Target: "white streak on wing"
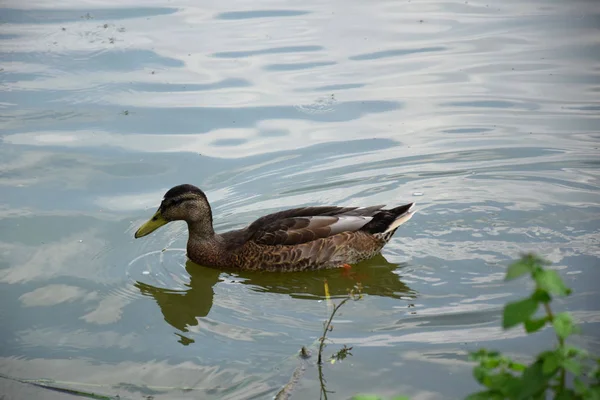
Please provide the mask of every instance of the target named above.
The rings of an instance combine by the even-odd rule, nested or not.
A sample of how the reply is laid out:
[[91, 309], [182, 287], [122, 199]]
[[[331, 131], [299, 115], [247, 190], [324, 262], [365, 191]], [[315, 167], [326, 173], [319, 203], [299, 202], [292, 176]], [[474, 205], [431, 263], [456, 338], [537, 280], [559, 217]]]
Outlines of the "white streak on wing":
[[349, 231], [357, 231], [373, 219], [372, 217], [356, 216], [343, 215], [334, 217], [326, 216], [318, 216], [310, 217], [311, 222], [307, 228], [310, 230], [311, 226], [318, 226], [322, 224], [324, 220], [330, 220], [332, 223], [328, 225], [331, 230], [331, 235], [334, 235], [338, 233]]

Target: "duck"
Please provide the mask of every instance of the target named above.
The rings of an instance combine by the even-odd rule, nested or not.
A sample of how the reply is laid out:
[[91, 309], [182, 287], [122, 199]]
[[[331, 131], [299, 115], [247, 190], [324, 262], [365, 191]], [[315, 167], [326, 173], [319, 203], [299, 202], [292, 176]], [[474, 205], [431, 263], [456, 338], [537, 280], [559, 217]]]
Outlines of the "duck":
[[192, 262], [204, 266], [224, 270], [263, 271], [284, 272], [317, 270], [349, 266], [378, 255], [400, 226], [412, 218], [415, 202], [388, 209], [383, 205], [365, 207], [309, 206], [289, 209], [262, 216], [243, 228], [216, 234], [213, 225], [213, 214], [206, 194], [196, 186], [189, 184], [182, 184], [173, 187], [167, 191], [154, 215], [133, 234], [136, 239], [146, 236], [172, 221], [186, 221], [188, 230], [187, 256]]

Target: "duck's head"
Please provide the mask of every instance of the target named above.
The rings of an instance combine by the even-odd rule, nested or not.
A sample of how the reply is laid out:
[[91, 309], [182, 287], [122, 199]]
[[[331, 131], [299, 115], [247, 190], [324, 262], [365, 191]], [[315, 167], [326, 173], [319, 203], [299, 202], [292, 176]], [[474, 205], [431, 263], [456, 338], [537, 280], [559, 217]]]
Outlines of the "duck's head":
[[182, 220], [187, 222], [190, 230], [193, 228], [196, 233], [202, 235], [208, 235], [214, 233], [212, 225], [212, 212], [206, 196], [202, 190], [190, 184], [182, 184], [174, 187], [167, 191], [158, 209], [153, 216], [136, 231], [135, 238], [139, 238], [147, 235], [162, 226], [172, 221]]

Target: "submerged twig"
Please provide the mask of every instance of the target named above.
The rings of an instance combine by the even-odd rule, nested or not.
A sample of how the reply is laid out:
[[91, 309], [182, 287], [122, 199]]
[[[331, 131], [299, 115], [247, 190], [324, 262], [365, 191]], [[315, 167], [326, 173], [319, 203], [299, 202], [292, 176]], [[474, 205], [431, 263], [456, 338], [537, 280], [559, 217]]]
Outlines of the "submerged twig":
[[310, 356], [310, 352], [303, 346], [300, 351], [299, 355], [301, 359], [301, 363], [294, 371], [290, 379], [286, 385], [279, 391], [275, 397], [275, 400], [288, 400], [290, 397], [292, 392], [297, 384], [304, 373], [306, 369], [306, 361]]
[[85, 391], [72, 389], [67, 388], [58, 386], [54, 382], [50, 380], [38, 379], [21, 379], [8, 376], [2, 374], [0, 377], [1, 378], [14, 381], [23, 384], [27, 385], [31, 385], [39, 388], [67, 394], [75, 396], [84, 397], [97, 400], [116, 400], [118, 397], [103, 395]]
[[[32, 379], [18, 378], [0, 373], [0, 379], [5, 379], [27, 385], [31, 385], [40, 388], [81, 397], [85, 397], [98, 400], [123, 400], [125, 397], [118, 395], [113, 396], [109, 395], [98, 394], [91, 391], [87, 391], [68, 388], [68, 386], [81, 386], [95, 388], [102, 390], [118, 389], [119, 385], [122, 388], [125, 384], [122, 383], [118, 385], [86, 383], [84, 382], [62, 381], [42, 378], [36, 379]], [[189, 392], [194, 391], [206, 390], [206, 388], [194, 387], [161, 386], [155, 385], [144, 385], [142, 388], [153, 391], [157, 391], [164, 392], [172, 390], [183, 391]], [[153, 395], [147, 395], [145, 399], [151, 399]]]

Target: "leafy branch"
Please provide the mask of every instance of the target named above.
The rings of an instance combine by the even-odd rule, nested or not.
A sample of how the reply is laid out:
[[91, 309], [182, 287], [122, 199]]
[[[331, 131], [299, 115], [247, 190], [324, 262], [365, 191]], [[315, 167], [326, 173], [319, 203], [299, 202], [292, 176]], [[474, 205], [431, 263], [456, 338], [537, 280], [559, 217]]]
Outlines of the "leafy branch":
[[[600, 377], [598, 370], [600, 359], [591, 357], [585, 350], [566, 344], [566, 340], [573, 334], [579, 332], [579, 328], [575, 325], [572, 317], [568, 312], [554, 313], [550, 305], [554, 296], [568, 296], [572, 292], [564, 283], [557, 271], [545, 269], [549, 262], [533, 254], [527, 254], [507, 268], [505, 280], [510, 281], [529, 274], [536, 286], [533, 292], [528, 298], [506, 304], [503, 314], [503, 329], [509, 329], [522, 324], [529, 335], [551, 325], [557, 337], [557, 345], [555, 349], [541, 352], [530, 366], [517, 363], [497, 352], [493, 352], [483, 349], [471, 354], [471, 358], [480, 364], [474, 368], [474, 378], [488, 389], [469, 395], [466, 400], [493, 399], [546, 399], [548, 395], [557, 400], [570, 399], [600, 399]], [[573, 376], [574, 388], [567, 387], [567, 374]], [[541, 307], [544, 315], [536, 318], [536, 314]]]

